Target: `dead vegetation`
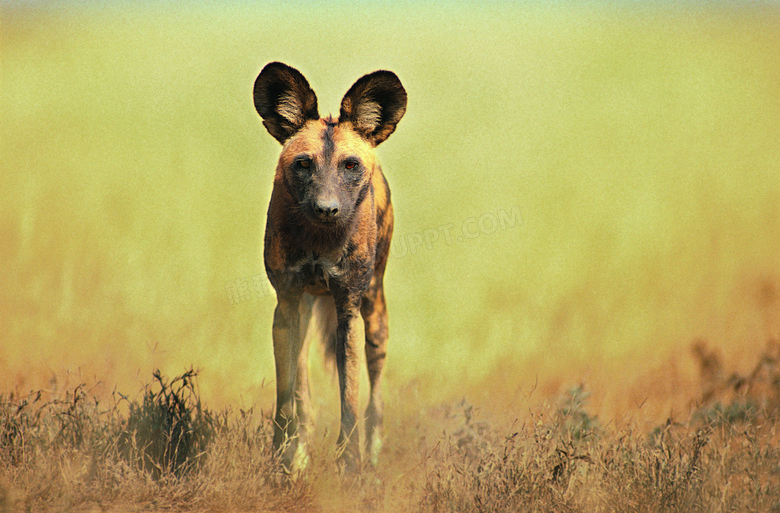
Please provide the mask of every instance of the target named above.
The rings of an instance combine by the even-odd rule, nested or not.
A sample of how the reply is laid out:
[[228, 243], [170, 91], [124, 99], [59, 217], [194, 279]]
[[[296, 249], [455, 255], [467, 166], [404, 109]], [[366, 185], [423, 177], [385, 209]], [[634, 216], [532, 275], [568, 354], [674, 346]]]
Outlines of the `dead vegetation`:
[[272, 430], [267, 417], [248, 411], [214, 413], [201, 405], [196, 384], [196, 373], [192, 369], [169, 381], [155, 370], [152, 383], [145, 387], [140, 401], [132, 401], [117, 392], [108, 406], [90, 398], [82, 385], [58, 399], [43, 400], [41, 391], [24, 398], [4, 397], [0, 406], [0, 504], [8, 509], [41, 510], [62, 510], [96, 505], [105, 510], [119, 509], [240, 510], [262, 506], [261, 510], [296, 510], [295, 504], [306, 504], [307, 485], [290, 483], [281, 494], [272, 484], [276, 479], [271, 443]]
[[395, 433], [396, 446], [377, 471], [366, 471], [359, 479], [339, 480], [329, 441], [314, 443], [313, 465], [302, 478], [291, 482], [279, 475], [271, 448], [273, 428], [268, 414], [251, 410], [213, 412], [200, 403], [195, 370], [169, 380], [156, 371], [137, 401], [117, 393], [104, 405], [83, 386], [49, 398], [43, 391], [23, 397], [3, 397], [0, 406], [0, 510], [57, 511], [65, 510], [288, 511], [421, 511], [426, 512], [583, 511], [680, 512], [780, 511], [780, 447], [777, 436], [777, 409], [780, 404], [780, 347], [772, 340], [750, 373], [726, 372], [721, 356], [700, 340], [691, 346], [701, 371], [701, 390], [687, 418], [670, 418], [647, 433], [628, 421], [620, 426], [603, 422], [588, 411], [588, 395], [584, 386], [575, 387], [546, 405], [507, 425], [495, 425], [480, 418], [480, 411], [466, 401], [430, 410], [432, 427], [405, 437]]
[[423, 482], [422, 510], [434, 512], [454, 511], [463, 512], [555, 511], [560, 512], [619, 511], [653, 512], [657, 511], [702, 512], [729, 511], [771, 511], [780, 504], [780, 478], [777, 466], [780, 450], [773, 445], [774, 429], [748, 423], [731, 424], [726, 428], [693, 417], [684, 424], [671, 420], [649, 433], [639, 433], [629, 429], [618, 431], [603, 429], [579, 437], [582, 426], [593, 421], [581, 410], [576, 416], [559, 409], [549, 415], [533, 416], [531, 421], [508, 431], [485, 429], [477, 441], [458, 432], [431, 455]]

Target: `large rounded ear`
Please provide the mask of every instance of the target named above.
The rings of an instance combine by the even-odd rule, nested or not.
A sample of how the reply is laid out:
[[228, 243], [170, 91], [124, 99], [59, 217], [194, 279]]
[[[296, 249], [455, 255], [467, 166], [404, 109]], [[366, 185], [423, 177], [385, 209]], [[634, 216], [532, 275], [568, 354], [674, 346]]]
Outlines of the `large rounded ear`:
[[389, 71], [380, 70], [362, 77], [351, 87], [344, 97], [341, 104], [339, 122], [350, 121], [357, 132], [365, 139], [375, 146], [386, 140], [395, 129], [397, 124], [405, 113], [407, 102], [407, 96], [406, 92], [397, 76]]
[[255, 81], [253, 94], [255, 107], [269, 133], [282, 144], [309, 120], [319, 119], [317, 99], [315, 94], [304, 77], [298, 70], [279, 62], [272, 62], [265, 66]]

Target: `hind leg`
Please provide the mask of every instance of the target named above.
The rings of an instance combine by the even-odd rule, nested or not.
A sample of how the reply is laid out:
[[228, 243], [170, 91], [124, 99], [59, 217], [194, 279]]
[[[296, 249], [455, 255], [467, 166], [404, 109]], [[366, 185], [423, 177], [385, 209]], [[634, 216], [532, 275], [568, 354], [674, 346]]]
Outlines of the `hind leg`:
[[375, 275], [368, 289], [362, 298], [361, 311], [365, 326], [365, 350], [370, 388], [370, 396], [365, 419], [366, 449], [366, 455], [370, 463], [376, 467], [382, 446], [382, 428], [384, 413], [384, 407], [381, 391], [381, 378], [385, 360], [388, 336], [388, 317], [381, 276]]

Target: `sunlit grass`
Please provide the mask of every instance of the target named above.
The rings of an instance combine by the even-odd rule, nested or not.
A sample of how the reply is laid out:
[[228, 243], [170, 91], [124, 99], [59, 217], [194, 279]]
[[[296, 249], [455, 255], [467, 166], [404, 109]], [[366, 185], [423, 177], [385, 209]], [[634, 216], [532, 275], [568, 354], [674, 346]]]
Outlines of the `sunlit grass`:
[[[647, 400], [654, 420], [681, 405], [671, 389], [689, 383], [695, 367], [686, 357], [692, 339], [706, 338], [739, 366], [779, 332], [780, 248], [780, 91], [778, 12], [772, 9], [634, 6], [616, 10], [603, 6], [414, 6], [420, 17], [379, 4], [307, 7], [305, 22], [294, 7], [242, 5], [178, 8], [108, 4], [78, 12], [45, 7], [3, 9], [0, 243], [0, 368], [2, 389], [59, 388], [86, 379], [136, 390], [154, 367], [173, 375], [192, 364], [201, 369], [202, 395], [217, 404], [272, 404], [271, 297], [258, 294], [232, 305], [225, 285], [263, 274], [260, 243], [278, 145], [263, 129], [251, 103], [251, 86], [258, 71], [270, 60], [282, 60], [302, 69], [319, 95], [322, 113], [337, 111], [341, 95], [359, 75], [383, 67], [397, 72], [409, 92], [409, 110], [395, 134], [378, 150], [392, 189], [396, 212], [396, 248], [386, 276], [392, 323], [387, 395], [413, 391], [422, 403], [471, 394], [501, 412], [503, 399], [538, 383], [547, 394], [589, 381], [595, 407], [611, 415]], [[521, 215], [512, 227], [490, 231], [471, 221], [517, 207]], [[323, 409], [335, 411], [332, 384], [321, 374], [315, 392]], [[411, 252], [397, 245], [433, 233], [439, 236]], [[658, 374], [677, 379], [671, 386], [653, 383]]]
[[735, 372], [727, 380], [720, 371], [728, 370], [712, 348], [700, 342], [697, 351], [702, 379], [686, 393], [700, 393], [698, 407], [688, 416], [673, 417], [643, 430], [632, 416], [606, 423], [593, 413], [589, 392], [582, 386], [570, 388], [542, 406], [530, 405], [534, 390], [512, 403], [530, 408], [511, 422], [493, 422], [468, 400], [421, 406], [420, 415], [406, 405], [403, 419], [390, 418], [386, 430], [393, 440], [382, 464], [351, 476], [339, 476], [335, 451], [325, 437], [312, 441], [312, 464], [293, 480], [285, 478], [272, 451], [272, 415], [252, 408], [215, 412], [201, 402], [194, 370], [170, 379], [155, 371], [140, 400], [130, 400], [119, 392], [101, 401], [82, 385], [61, 394], [38, 392], [25, 397], [0, 397], [0, 508], [11, 511], [107, 510], [248, 511], [464, 511], [703, 511], [768, 511], [777, 508], [780, 497], [777, 469], [778, 344], [769, 344], [748, 376]]

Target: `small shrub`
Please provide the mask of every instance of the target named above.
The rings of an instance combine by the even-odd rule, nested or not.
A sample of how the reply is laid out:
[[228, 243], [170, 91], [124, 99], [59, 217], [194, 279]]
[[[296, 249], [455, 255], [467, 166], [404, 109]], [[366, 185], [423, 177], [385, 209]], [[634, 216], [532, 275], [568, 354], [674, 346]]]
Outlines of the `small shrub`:
[[599, 431], [599, 422], [597, 416], [592, 416], [585, 410], [585, 405], [590, 393], [584, 390], [582, 385], [570, 389], [566, 395], [561, 399], [557, 414], [560, 427], [564, 432], [569, 434], [574, 442], [579, 442], [589, 437], [597, 435]]
[[42, 394], [39, 390], [35, 395], [16, 401], [13, 396], [7, 399], [0, 397], [0, 462], [5, 465], [19, 465], [27, 462], [29, 458], [29, 448], [35, 445], [33, 441], [39, 423], [42, 410], [40, 403]]
[[728, 404], [724, 404], [717, 402], [707, 407], [698, 410], [694, 416], [695, 419], [701, 420], [708, 425], [713, 426], [731, 426], [742, 423], [751, 423], [757, 420], [761, 411], [759, 405], [754, 401], [748, 398], [743, 400], [736, 400]]
[[196, 372], [192, 369], [168, 382], [157, 369], [153, 373], [154, 383], [146, 386], [141, 404], [130, 403], [129, 415], [119, 437], [119, 449], [127, 460], [148, 472], [156, 479], [168, 475], [179, 477], [186, 475], [202, 460], [208, 445], [220, 425], [218, 418], [202, 406], [196, 386]]

